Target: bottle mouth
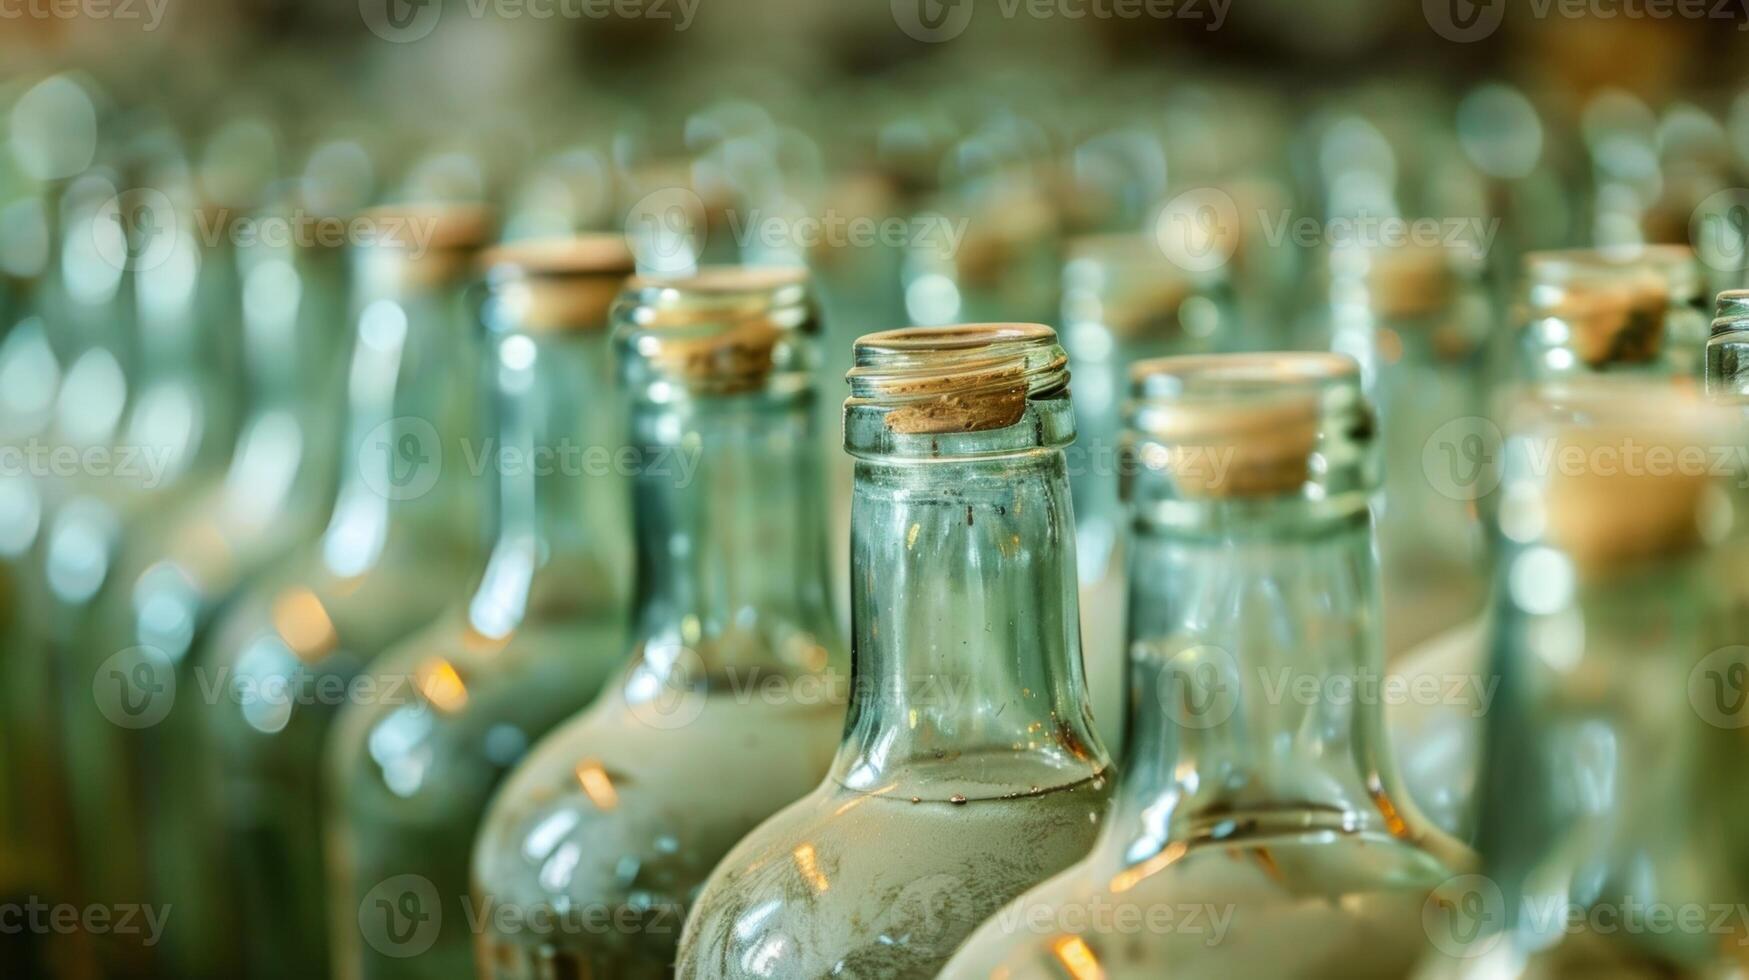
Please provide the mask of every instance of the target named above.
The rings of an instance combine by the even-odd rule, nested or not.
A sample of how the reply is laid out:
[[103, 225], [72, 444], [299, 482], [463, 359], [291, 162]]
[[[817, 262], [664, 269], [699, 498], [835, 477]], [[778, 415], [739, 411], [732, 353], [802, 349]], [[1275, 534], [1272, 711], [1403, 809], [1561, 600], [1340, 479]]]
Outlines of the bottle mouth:
[[1442, 245], [1407, 244], [1392, 246], [1348, 247], [1331, 250], [1328, 272], [1333, 301], [1366, 308], [1379, 317], [1393, 319], [1416, 319], [1434, 316], [1452, 307], [1467, 276], [1473, 274], [1463, 260], [1466, 254]]
[[1545, 251], [1528, 254], [1523, 262], [1528, 282], [1526, 323], [1530, 342], [1543, 351], [1542, 359], [1556, 368], [1583, 366], [1594, 370], [1656, 362], [1668, 344], [1667, 318], [1674, 307], [1695, 301], [1699, 295], [1699, 272], [1692, 250], [1682, 246], [1645, 246], [1628, 249], [1593, 249]]
[[713, 266], [685, 276], [636, 276], [627, 281], [613, 306], [611, 317], [628, 383], [644, 388], [662, 383], [698, 393], [727, 394], [754, 391], [780, 382], [795, 390], [807, 387], [814, 357], [813, 339], [819, 332], [819, 317], [808, 271], [799, 267]]
[[459, 284], [474, 272], [477, 255], [489, 244], [495, 234], [496, 216], [492, 210], [482, 204], [438, 202], [378, 206], [362, 211], [358, 220], [367, 224], [373, 237], [358, 249], [364, 279], [389, 288], [438, 288]]
[[1749, 403], [1749, 290], [1726, 290], [1719, 294], [1706, 348], [1706, 388], [1709, 394], [1720, 400], [1742, 404]]
[[845, 404], [848, 448], [858, 451], [848, 420], [853, 416], [871, 420], [890, 437], [939, 436], [1004, 430], [1022, 421], [1032, 403], [1054, 399], [1068, 401], [1068, 358], [1051, 327], [1028, 323], [987, 323], [898, 329], [866, 335], [854, 343], [854, 365], [847, 375], [851, 393]]
[[1690, 387], [1644, 378], [1597, 376], [1531, 386], [1519, 392], [1511, 405], [1498, 523], [1505, 538], [1523, 546], [1544, 545], [1564, 554], [1581, 573], [1601, 573], [1676, 556], [1724, 538], [1735, 519], [1729, 493], [1733, 477], [1741, 479], [1743, 442], [1731, 414]]
[[480, 259], [488, 292], [482, 318], [490, 330], [501, 332], [602, 332], [607, 328], [609, 310], [634, 267], [634, 257], [621, 235], [591, 234], [508, 243], [488, 250]]
[[1140, 362], [1132, 367], [1128, 457], [1124, 470], [1133, 498], [1151, 505], [1228, 500], [1302, 500], [1339, 504], [1342, 509], [1361, 508], [1378, 481], [1373, 411], [1362, 395], [1359, 365], [1347, 355], [1316, 352], [1288, 352], [1167, 357]]

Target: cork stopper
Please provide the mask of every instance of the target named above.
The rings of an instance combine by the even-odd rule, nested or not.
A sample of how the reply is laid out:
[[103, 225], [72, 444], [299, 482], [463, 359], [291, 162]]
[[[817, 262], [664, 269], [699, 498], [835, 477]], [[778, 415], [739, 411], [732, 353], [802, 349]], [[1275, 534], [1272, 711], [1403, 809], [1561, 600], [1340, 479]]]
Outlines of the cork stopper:
[[852, 394], [846, 403], [846, 413], [864, 408], [878, 410], [884, 430], [899, 435], [934, 435], [991, 431], [1016, 425], [1025, 414], [1029, 400], [1066, 393], [1068, 378], [1067, 358], [1052, 329], [1039, 324], [1005, 323], [898, 329], [866, 335], [854, 344], [855, 365], [847, 375]]
[[371, 239], [357, 243], [367, 278], [390, 288], [442, 288], [460, 283], [474, 271], [476, 256], [490, 242], [495, 230], [495, 216], [490, 209], [478, 204], [429, 203], [383, 206], [365, 210], [360, 216], [361, 227], [368, 228]]
[[1526, 300], [1532, 340], [1541, 347], [1568, 351], [1578, 364], [1594, 371], [1614, 366], [1648, 364], [1658, 360], [1666, 346], [1668, 311], [1693, 290], [1693, 253], [1681, 246], [1659, 246], [1629, 250], [1566, 250], [1530, 253], [1524, 260], [1530, 288]]
[[1168, 357], [1139, 362], [1131, 369], [1132, 399], [1130, 418], [1132, 464], [1154, 484], [1152, 496], [1178, 500], [1267, 499], [1299, 497], [1322, 500], [1355, 489], [1362, 504], [1376, 477], [1371, 468], [1373, 430], [1370, 410], [1360, 395], [1359, 365], [1349, 357], [1332, 353], [1295, 352]]
[[1171, 337], [1182, 331], [1178, 312], [1196, 287], [1186, 272], [1169, 259], [1151, 234], [1112, 233], [1079, 236], [1068, 241], [1064, 278], [1064, 312], [1071, 321], [1097, 321], [1122, 340], [1150, 337]]
[[498, 328], [545, 332], [591, 332], [607, 329], [609, 311], [623, 284], [634, 271], [634, 257], [621, 236], [609, 234], [589, 234], [512, 243], [489, 249], [481, 258], [490, 295], [488, 322]]
[[1364, 293], [1367, 306], [1380, 318], [1413, 320], [1434, 316], [1448, 309], [1456, 299], [1461, 283], [1455, 256], [1446, 248], [1436, 245], [1405, 245], [1400, 247], [1353, 248], [1336, 250], [1331, 259], [1333, 276], [1358, 286]]
[[1738, 464], [1741, 437], [1732, 430], [1730, 416], [1689, 387], [1642, 379], [1608, 376], [1535, 386], [1520, 394], [1514, 408], [1507, 454], [1506, 491], [1500, 521], [1504, 534], [1518, 541], [1539, 541], [1568, 555], [1580, 572], [1595, 575], [1678, 556], [1702, 546], [1720, 534], [1721, 520], [1730, 520], [1721, 484]]
[[629, 380], [635, 383], [671, 382], [701, 393], [728, 394], [756, 390], [781, 377], [805, 384], [813, 353], [811, 340], [819, 331], [818, 317], [807, 271], [799, 267], [705, 267], [689, 276], [637, 276], [627, 281], [613, 307], [612, 318]]

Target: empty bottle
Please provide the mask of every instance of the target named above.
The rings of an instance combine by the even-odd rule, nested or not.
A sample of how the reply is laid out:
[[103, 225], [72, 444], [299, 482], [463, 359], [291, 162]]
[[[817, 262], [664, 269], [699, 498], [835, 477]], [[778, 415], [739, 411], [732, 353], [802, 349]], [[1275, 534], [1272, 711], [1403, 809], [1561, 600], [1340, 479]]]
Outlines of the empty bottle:
[[[497, 438], [483, 445], [478, 458], [498, 484], [496, 538], [470, 599], [380, 657], [367, 671], [382, 691], [398, 684], [409, 696], [350, 704], [341, 711], [328, 751], [329, 867], [336, 977], [457, 977], [471, 972], [473, 945], [462, 901], [468, 896], [469, 852], [493, 791], [536, 740], [588, 704], [622, 664], [631, 569], [625, 480], [616, 478], [623, 432], [607, 339], [608, 309], [632, 268], [632, 256], [619, 236], [601, 235], [504, 245], [486, 255], [487, 295], [482, 313], [494, 376]], [[439, 902], [436, 930], [404, 932], [401, 903], [406, 895]]]
[[687, 922], [677, 972], [695, 980], [845, 976], [932, 976], [976, 925], [1013, 897], [1086, 855], [1108, 806], [1112, 767], [1094, 730], [1081, 670], [1074, 532], [1063, 449], [1075, 436], [1065, 356], [1050, 328], [1029, 323], [895, 330], [860, 338], [845, 413], [845, 446], [856, 459], [852, 561], [853, 668], [849, 719], [830, 773], [819, 787], [743, 839], [711, 876]]
[[1741, 816], [1724, 775], [1740, 767], [1746, 652], [1732, 626], [1728, 570], [1743, 546], [1741, 424], [1691, 391], [1643, 379], [1593, 379], [1538, 387], [1520, 398], [1509, 425], [1499, 517], [1500, 542], [1491, 669], [1501, 680], [1487, 723], [1478, 842], [1484, 873], [1459, 877], [1440, 890], [1424, 922], [1432, 946], [1421, 975], [1432, 977], [1710, 977], [1740, 973], [1744, 880], [1732, 860], [1739, 851]]
[[637, 562], [630, 663], [588, 709], [549, 735], [510, 776], [488, 810], [472, 859], [479, 976], [511, 980], [564, 976], [666, 979], [671, 973], [685, 911], [713, 866], [760, 822], [819, 783], [843, 725], [843, 653], [829, 605], [812, 381], [817, 316], [805, 270], [708, 266], [692, 277], [634, 277], [612, 314], [622, 377], [630, 400]]
[[250, 976], [300, 978], [319, 975], [328, 968], [322, 853], [321, 753], [334, 717], [346, 703], [405, 696], [401, 688], [380, 689], [360, 672], [390, 644], [428, 622], [463, 588], [478, 546], [477, 496], [465, 466], [476, 423], [477, 348], [460, 294], [489, 231], [488, 217], [475, 206], [402, 206], [365, 212], [374, 238], [354, 251], [356, 322], [338, 499], [320, 539], [247, 589], [213, 627], [207, 647], [196, 654], [196, 688], [180, 696], [201, 698], [206, 742], [200, 757], [212, 767], [223, 845], [233, 857], [244, 969]]
[[1464, 852], [1422, 821], [1396, 777], [1383, 725], [1383, 663], [1370, 497], [1378, 482], [1376, 432], [1355, 361], [1336, 354], [1306, 353], [1167, 358], [1136, 365], [1129, 447], [1134, 461], [1128, 495], [1134, 519], [1130, 558], [1131, 750], [1111, 820], [1090, 858], [1016, 900], [983, 924], [943, 973], [946, 977], [1401, 976], [1419, 957], [1421, 906]]

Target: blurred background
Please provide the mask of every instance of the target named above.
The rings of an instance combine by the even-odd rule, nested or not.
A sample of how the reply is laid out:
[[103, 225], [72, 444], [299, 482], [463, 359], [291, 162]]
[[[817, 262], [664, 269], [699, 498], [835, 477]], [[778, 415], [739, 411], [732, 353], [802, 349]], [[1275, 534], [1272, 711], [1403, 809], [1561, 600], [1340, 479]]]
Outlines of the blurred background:
[[[163, 870], [202, 864], [202, 843], [156, 836], [198, 792], [173, 781], [192, 752], [150, 699], [157, 662], [130, 649], [194, 649], [220, 609], [283, 554], [320, 536], [349, 454], [341, 451], [346, 359], [361, 283], [297, 258], [295, 281], [250, 275], [256, 250], [367, 249], [384, 236], [411, 235], [416, 252], [462, 232], [366, 211], [381, 204], [485, 204], [493, 241], [600, 231], [624, 237], [641, 271], [678, 274], [709, 263], [806, 264], [825, 306], [819, 413], [835, 577], [844, 574], [849, 469], [836, 445], [843, 376], [855, 335], [901, 325], [1006, 320], [1053, 324], [1071, 352], [1080, 433], [1075, 481], [1085, 635], [1096, 714], [1117, 740], [1121, 591], [1117, 458], [1124, 366], [1153, 353], [1331, 347], [1358, 356], [1387, 421], [1386, 639], [1395, 661], [1475, 616], [1484, 590], [1474, 466], [1493, 444], [1481, 393], [1525, 356], [1503, 327], [1523, 319], [1526, 255], [1549, 248], [1691, 248], [1653, 291], [1671, 374], [1696, 379], [1711, 295], [1743, 285], [1749, 214], [1748, 4], [1734, 0], [1485, 0], [890, 0], [0, 0], [0, 444], [0, 557], [5, 557], [0, 700], [0, 976], [215, 976], [104, 917], [178, 893], [185, 918], [224, 911], [213, 896]], [[1408, 718], [1404, 732], [1435, 744], [1421, 771], [1441, 774], [1473, 752], [1462, 736]], [[260, 505], [243, 525], [199, 522], [225, 486]], [[1461, 830], [1461, 792], [1430, 776], [1420, 802]], [[1558, 373], [1580, 342], [1565, 335], [1528, 355]], [[311, 628], [295, 604], [272, 610], [288, 643]], [[153, 585], [161, 559], [214, 571]], [[269, 315], [295, 294], [306, 298], [289, 327]], [[163, 743], [110, 743], [135, 728], [154, 729]]]

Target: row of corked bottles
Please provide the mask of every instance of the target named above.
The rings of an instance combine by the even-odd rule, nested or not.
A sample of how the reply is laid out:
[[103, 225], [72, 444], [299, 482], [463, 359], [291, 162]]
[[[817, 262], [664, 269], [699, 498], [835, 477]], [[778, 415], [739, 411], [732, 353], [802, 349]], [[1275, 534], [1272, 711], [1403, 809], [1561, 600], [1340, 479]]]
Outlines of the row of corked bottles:
[[[357, 250], [341, 486], [330, 515], [250, 495], [260, 484], [238, 477], [184, 509], [123, 613], [131, 646], [69, 645], [49, 662], [94, 686], [63, 709], [79, 848], [102, 859], [86, 887], [120, 897], [142, 881], [174, 911], [159, 951], [189, 975], [483, 977], [1346, 976], [1728, 975], [1743, 964], [1728, 930], [1563, 930], [1531, 916], [1547, 907], [1731, 907], [1749, 887], [1732, 793], [1741, 705], [1731, 708], [1734, 630], [1742, 625], [1737, 321], [1722, 315], [1707, 359], [1692, 260], [1679, 249], [1531, 255], [1518, 328], [1481, 342], [1450, 316], [1455, 284], [1423, 255], [1373, 255], [1329, 352], [1112, 358], [1128, 397], [1115, 457], [1070, 459], [1077, 429], [1066, 356], [1050, 328], [1022, 323], [894, 330], [857, 340], [842, 433], [851, 460], [849, 643], [832, 606], [829, 501], [819, 494], [819, 315], [805, 272], [734, 266], [642, 277], [616, 235], [483, 248], [491, 227], [476, 209], [421, 211], [435, 232], [423, 248], [391, 239]], [[1489, 613], [1446, 640], [1441, 678], [1500, 679], [1490, 705], [1436, 704], [1415, 722], [1486, 750], [1473, 812], [1464, 760], [1410, 766], [1441, 819], [1427, 822], [1397, 776], [1380, 696], [1387, 611], [1425, 600], [1391, 545], [1403, 525], [1453, 546], [1416, 562], [1460, 561], [1476, 540], [1496, 576]], [[1083, 658], [1075, 525], [1097, 516], [1115, 527], [1112, 561], [1125, 570], [1121, 653], [1088, 646], [1087, 673], [1124, 674], [1123, 728], [1096, 731]], [[316, 319], [335, 316], [315, 252], [269, 257], [243, 272], [245, 318], [288, 377]], [[234, 467], [296, 466], [306, 379], [287, 378], [284, 401], [257, 414]], [[1493, 398], [1457, 415], [1438, 354], [1484, 363]], [[1124, 489], [1103, 514], [1071, 512], [1070, 481], [1092, 469]], [[482, 535], [472, 486], [483, 473], [496, 484], [490, 531]], [[71, 561], [48, 572], [70, 615], [80, 567]], [[1497, 479], [1448, 469], [1486, 456]], [[314, 532], [315, 545], [284, 561], [288, 541]]]

